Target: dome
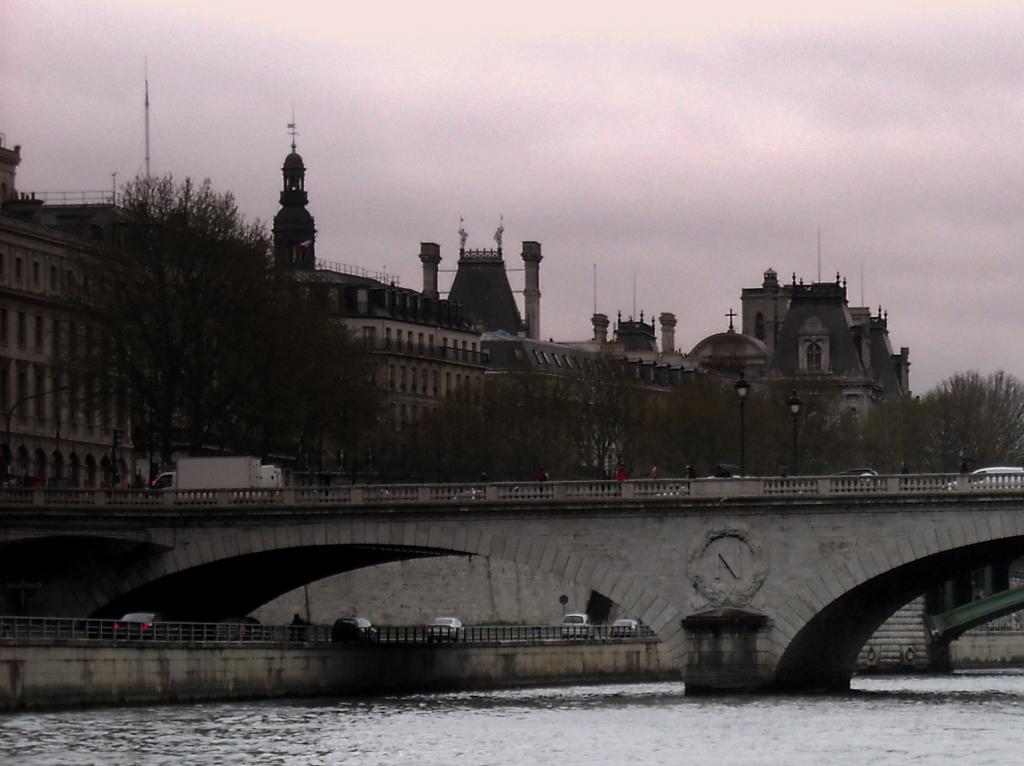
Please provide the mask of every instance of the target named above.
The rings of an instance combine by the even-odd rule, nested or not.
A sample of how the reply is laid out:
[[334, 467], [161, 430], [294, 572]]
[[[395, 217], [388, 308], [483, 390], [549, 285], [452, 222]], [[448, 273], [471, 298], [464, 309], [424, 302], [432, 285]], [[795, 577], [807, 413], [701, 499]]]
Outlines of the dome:
[[701, 366], [720, 369], [763, 369], [767, 361], [767, 347], [762, 341], [736, 332], [723, 332], [714, 334], [703, 339], [694, 347], [690, 354]]
[[304, 164], [300, 155], [293, 151], [285, 159], [283, 167], [284, 170], [304, 170]]

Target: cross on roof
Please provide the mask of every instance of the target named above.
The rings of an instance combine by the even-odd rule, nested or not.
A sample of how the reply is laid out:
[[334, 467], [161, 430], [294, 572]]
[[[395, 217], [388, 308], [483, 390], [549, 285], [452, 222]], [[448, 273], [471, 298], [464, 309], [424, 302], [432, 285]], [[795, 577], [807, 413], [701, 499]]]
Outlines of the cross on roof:
[[729, 318], [729, 332], [735, 332], [733, 320], [737, 315], [731, 307], [729, 311], [725, 316]]

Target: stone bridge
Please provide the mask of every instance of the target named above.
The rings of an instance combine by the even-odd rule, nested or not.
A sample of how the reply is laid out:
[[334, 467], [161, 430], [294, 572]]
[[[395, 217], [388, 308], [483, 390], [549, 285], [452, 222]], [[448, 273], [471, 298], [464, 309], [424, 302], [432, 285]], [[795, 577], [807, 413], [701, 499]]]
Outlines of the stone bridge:
[[1024, 553], [1024, 486], [1019, 477], [976, 484], [970, 476], [917, 476], [408, 486], [166, 493], [6, 490], [0, 494], [0, 581], [6, 614], [117, 616], [132, 609], [159, 608], [167, 617], [200, 620], [243, 614], [300, 585], [333, 574], [402, 559], [431, 556], [486, 556], [547, 573], [600, 593], [653, 628], [678, 663], [689, 692], [740, 689], [847, 689], [859, 648], [898, 607], [952, 577], [990, 564], [1004, 565]]

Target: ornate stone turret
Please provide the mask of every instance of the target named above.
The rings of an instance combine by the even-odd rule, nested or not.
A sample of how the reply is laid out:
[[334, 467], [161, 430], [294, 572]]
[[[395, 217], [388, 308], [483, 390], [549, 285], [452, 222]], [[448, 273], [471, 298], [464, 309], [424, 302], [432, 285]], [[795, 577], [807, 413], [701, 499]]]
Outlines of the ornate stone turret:
[[280, 197], [281, 208], [274, 218], [273, 229], [273, 241], [276, 262], [292, 268], [310, 270], [315, 269], [315, 241], [316, 231], [313, 217], [306, 208], [308, 197], [304, 187], [305, 167], [302, 158], [296, 151], [294, 126], [290, 125], [292, 132], [291, 152], [287, 156], [282, 167], [283, 185]]

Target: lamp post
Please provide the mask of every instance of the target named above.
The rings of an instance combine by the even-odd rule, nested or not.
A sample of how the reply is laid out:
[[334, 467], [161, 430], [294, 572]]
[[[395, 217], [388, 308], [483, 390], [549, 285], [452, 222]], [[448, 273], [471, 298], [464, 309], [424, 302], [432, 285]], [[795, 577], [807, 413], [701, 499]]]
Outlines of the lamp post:
[[[68, 388], [68, 386], [62, 386], [48, 391], [38, 392], [21, 398], [14, 402], [8, 410], [6, 414], [5, 446], [12, 462], [13, 460], [13, 453], [11, 449], [11, 421], [14, 411], [24, 403], [28, 401], [54, 393], [62, 392]], [[5, 466], [5, 472], [9, 475], [10, 471], [9, 466]], [[58, 435], [59, 433], [59, 424], [58, 426]], [[57, 404], [59, 409], [60, 403]]]
[[793, 422], [793, 465], [794, 467], [793, 474], [797, 476], [799, 472], [798, 463], [798, 416], [802, 403], [795, 389], [787, 400], [787, 404], [792, 414]]
[[745, 466], [745, 400], [751, 385], [745, 380], [744, 373], [741, 371], [739, 380], [734, 386], [736, 396], [739, 403], [740, 437], [740, 476], [746, 475]]

